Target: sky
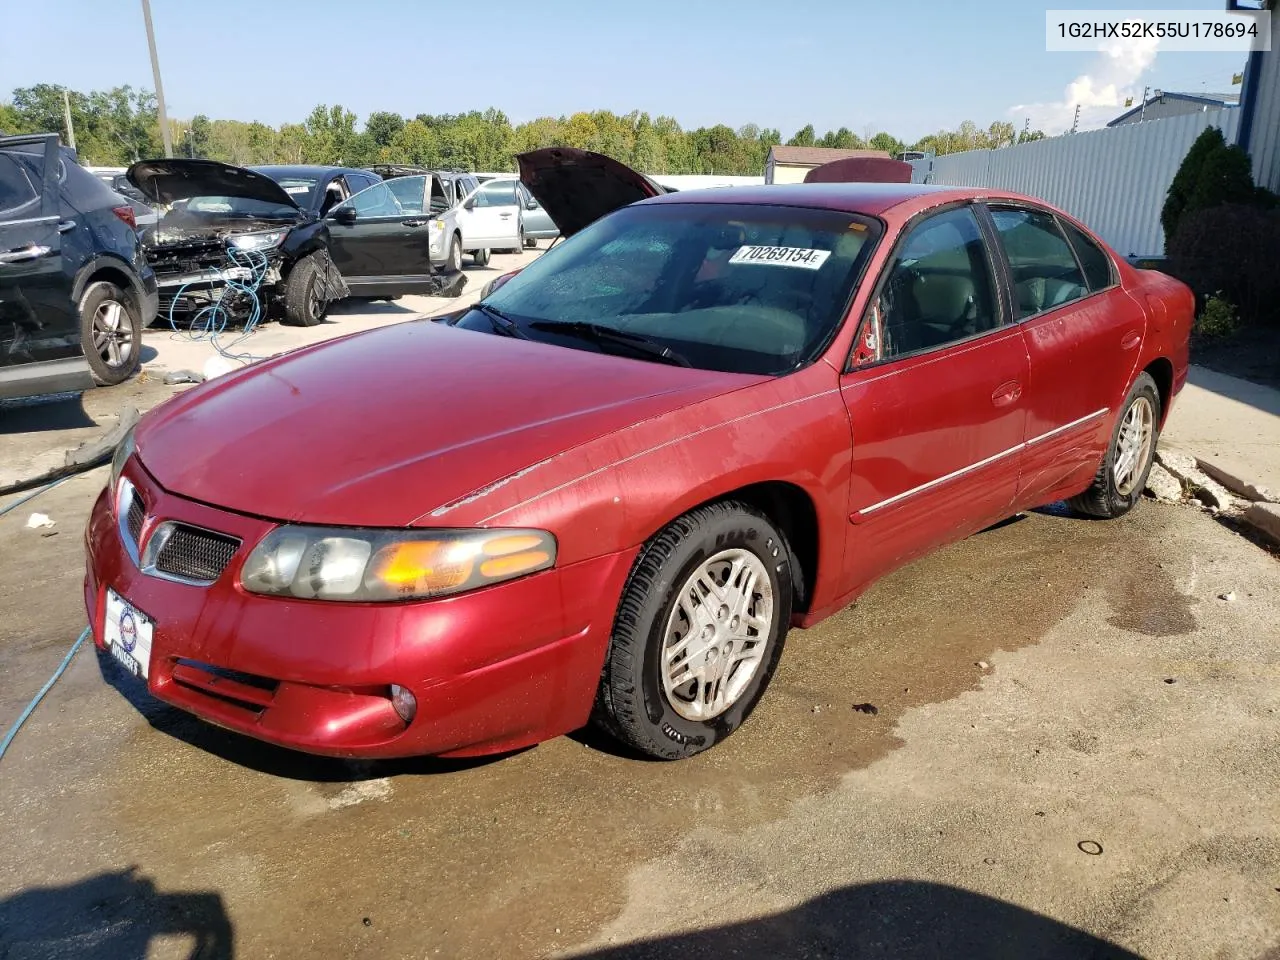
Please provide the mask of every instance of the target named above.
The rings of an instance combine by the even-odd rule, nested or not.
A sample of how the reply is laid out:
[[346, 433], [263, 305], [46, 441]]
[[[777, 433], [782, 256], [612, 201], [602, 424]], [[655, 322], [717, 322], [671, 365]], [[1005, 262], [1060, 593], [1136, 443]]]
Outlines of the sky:
[[[1045, 52], [1045, 10], [1072, 7], [1068, 2], [1040, 4], [1023, 0], [927, 3], [826, 0], [786, 3], [779, 0], [653, 0], [633, 5], [619, 0], [459, 3], [404, 0], [150, 0], [169, 116], [258, 120], [272, 125], [301, 121], [316, 104], [341, 104], [363, 118], [371, 112], [452, 113], [497, 106], [514, 122], [597, 109], [673, 116], [687, 129], [718, 123], [778, 128], [785, 139], [809, 122], [821, 133], [844, 126], [863, 136], [884, 129], [906, 141], [971, 120], [983, 126], [1000, 119], [1058, 134], [1070, 126], [1076, 101], [1082, 104], [1081, 129], [1096, 127], [1124, 111], [1124, 97], [1141, 95], [1144, 86], [1178, 92], [1239, 92], [1230, 79], [1244, 68], [1244, 54], [1163, 52], [1149, 42], [1103, 53]], [[140, 0], [0, 0], [0, 98], [15, 88], [46, 82], [84, 91], [124, 85], [154, 89]], [[1223, 2], [1121, 0], [1112, 7], [1223, 10]]]

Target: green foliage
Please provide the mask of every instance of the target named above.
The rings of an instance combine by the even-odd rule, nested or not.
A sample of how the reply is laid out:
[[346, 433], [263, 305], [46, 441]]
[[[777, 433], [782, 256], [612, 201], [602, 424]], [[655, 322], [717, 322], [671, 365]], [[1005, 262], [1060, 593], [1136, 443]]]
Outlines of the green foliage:
[[[260, 123], [198, 115], [188, 120], [170, 120], [175, 155], [213, 159], [234, 164], [309, 163], [362, 166], [374, 163], [406, 163], [429, 167], [514, 172], [516, 154], [548, 146], [573, 146], [604, 153], [647, 173], [757, 175], [763, 172], [770, 147], [784, 143], [781, 131], [748, 123], [735, 130], [724, 123], [685, 131], [674, 118], [638, 112], [585, 111], [558, 117], [541, 117], [516, 125], [497, 109], [456, 114], [419, 114], [411, 119], [386, 110], [372, 113], [363, 121], [344, 106], [321, 104], [302, 121], [273, 127]], [[155, 99], [149, 92], [120, 87], [86, 94], [68, 92], [80, 159], [87, 164], [116, 166], [162, 153]], [[0, 132], [64, 132], [62, 88], [49, 83], [13, 90], [11, 103], [0, 102]], [[1039, 132], [1014, 138], [1012, 125], [998, 121], [984, 131], [968, 121], [956, 131], [939, 131], [915, 146], [942, 153], [1004, 145], [1042, 136]], [[785, 142], [791, 145], [854, 149], [868, 147], [896, 155], [909, 147], [891, 133], [864, 131], [865, 140], [846, 126], [820, 135], [810, 123]]]
[[1280, 272], [1276, 266], [1280, 261], [1280, 210], [1266, 210], [1252, 204], [1222, 204], [1184, 213], [1169, 247], [1170, 272], [1188, 284], [1203, 301], [1215, 295], [1235, 306], [1242, 324], [1280, 323]]
[[1209, 155], [1224, 148], [1226, 144], [1221, 130], [1215, 127], [1209, 127], [1200, 134], [1189, 149], [1171, 183], [1161, 214], [1161, 222], [1166, 239], [1166, 249], [1177, 232], [1179, 221], [1198, 182], [1205, 162]]
[[1224, 299], [1220, 291], [1215, 295], [1210, 296], [1206, 299], [1203, 309], [1195, 321], [1193, 331], [1196, 335], [1210, 339], [1226, 338], [1236, 333], [1239, 328], [1239, 320], [1237, 310], [1228, 300]]
[[1252, 165], [1248, 154], [1238, 146], [1233, 144], [1221, 147], [1209, 153], [1200, 169], [1199, 176], [1186, 202], [1182, 215], [1198, 210], [1218, 206], [1225, 203], [1248, 204], [1253, 202], [1256, 192], [1252, 176]]

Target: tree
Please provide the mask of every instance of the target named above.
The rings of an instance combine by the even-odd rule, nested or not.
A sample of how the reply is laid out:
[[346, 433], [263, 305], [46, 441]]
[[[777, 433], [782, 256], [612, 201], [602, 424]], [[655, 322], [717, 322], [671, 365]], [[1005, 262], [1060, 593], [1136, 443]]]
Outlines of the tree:
[[812, 124], [809, 124], [799, 130], [791, 139], [786, 142], [788, 146], [810, 147], [816, 145], [816, 137], [814, 128]]
[[186, 132], [185, 142], [181, 143], [180, 153], [191, 158], [209, 158], [212, 145], [212, 125], [210, 119], [206, 115], [200, 114], [192, 118], [190, 125]]
[[1024, 129], [1018, 133], [1017, 143], [1019, 144], [1041, 140], [1046, 138], [1045, 133], [1041, 130], [1034, 130]]
[[1199, 180], [1204, 163], [1210, 154], [1225, 147], [1225, 140], [1220, 129], [1208, 126], [1193, 142], [1171, 182], [1161, 214], [1161, 224], [1164, 231], [1167, 247], [1177, 231], [1178, 223]]
[[879, 132], [870, 138], [868, 144], [870, 148], [887, 152], [891, 156], [895, 156], [907, 149], [904, 143], [886, 132]]
[[370, 114], [365, 123], [365, 134], [374, 149], [391, 146], [395, 135], [406, 125], [403, 117], [397, 113], [377, 111]]

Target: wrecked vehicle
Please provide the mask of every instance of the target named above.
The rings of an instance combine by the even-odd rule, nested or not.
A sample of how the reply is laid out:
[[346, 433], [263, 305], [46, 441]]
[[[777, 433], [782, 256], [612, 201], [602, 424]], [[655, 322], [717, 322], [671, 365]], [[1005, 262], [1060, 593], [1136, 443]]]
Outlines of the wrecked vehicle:
[[164, 212], [155, 227], [143, 232], [143, 242], [160, 286], [160, 320], [197, 322], [202, 315], [218, 322], [246, 323], [268, 318], [306, 327], [321, 322], [331, 303], [349, 297], [384, 298], [410, 293], [457, 295], [464, 280], [439, 276], [428, 260], [422, 207], [405, 207], [372, 172], [360, 170], [311, 166], [266, 166], [250, 169], [208, 160], [162, 159], [137, 162], [127, 172], [128, 181]]

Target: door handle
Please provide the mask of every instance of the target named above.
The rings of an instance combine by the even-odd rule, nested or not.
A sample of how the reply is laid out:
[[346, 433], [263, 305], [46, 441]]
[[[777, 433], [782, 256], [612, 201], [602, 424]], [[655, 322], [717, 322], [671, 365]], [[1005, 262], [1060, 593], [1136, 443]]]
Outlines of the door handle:
[[10, 264], [26, 262], [40, 258], [50, 253], [51, 247], [33, 244], [26, 247], [0, 253], [0, 264]]
[[510, 213], [503, 213], [498, 216], [503, 219], [510, 219], [513, 215]]
[[1022, 384], [1018, 381], [1007, 381], [996, 388], [991, 395], [992, 403], [998, 407], [1004, 406], [1014, 402], [1020, 398], [1022, 391]]
[[1125, 350], [1129, 350], [1138, 346], [1142, 340], [1142, 336], [1140, 332], [1136, 331], [1130, 331], [1121, 339], [1121, 347]]
[[422, 219], [412, 218], [401, 221], [402, 225], [409, 227], [420, 227], [426, 224], [428, 221]]
[[75, 220], [63, 220], [58, 223], [57, 227], [58, 233], [65, 233], [75, 228], [76, 224]]

